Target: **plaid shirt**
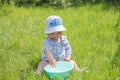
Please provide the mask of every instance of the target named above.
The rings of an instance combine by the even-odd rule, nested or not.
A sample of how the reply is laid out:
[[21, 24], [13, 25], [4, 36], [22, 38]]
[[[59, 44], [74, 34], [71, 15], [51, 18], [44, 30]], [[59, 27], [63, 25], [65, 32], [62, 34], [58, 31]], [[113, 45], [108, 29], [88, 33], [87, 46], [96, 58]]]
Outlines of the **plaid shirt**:
[[60, 44], [58, 41], [50, 39], [49, 37], [46, 38], [44, 44], [44, 54], [42, 56], [43, 61], [44, 60], [48, 60], [45, 54], [46, 51], [50, 50], [51, 51], [54, 58], [54, 59], [58, 61], [59, 59], [59, 61], [64, 60], [66, 55], [69, 54], [71, 54], [71, 48], [66, 37], [64, 36], [62, 36], [61, 39], [62, 40]]

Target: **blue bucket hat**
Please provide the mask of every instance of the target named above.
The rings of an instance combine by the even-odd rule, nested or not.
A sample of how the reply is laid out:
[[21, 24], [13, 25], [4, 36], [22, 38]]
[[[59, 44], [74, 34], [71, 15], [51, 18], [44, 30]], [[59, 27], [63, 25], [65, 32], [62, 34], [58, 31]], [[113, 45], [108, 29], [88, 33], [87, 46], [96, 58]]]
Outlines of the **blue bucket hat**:
[[65, 27], [63, 25], [62, 19], [58, 16], [49, 16], [46, 20], [46, 25], [45, 34], [48, 34], [61, 31], [66, 31]]

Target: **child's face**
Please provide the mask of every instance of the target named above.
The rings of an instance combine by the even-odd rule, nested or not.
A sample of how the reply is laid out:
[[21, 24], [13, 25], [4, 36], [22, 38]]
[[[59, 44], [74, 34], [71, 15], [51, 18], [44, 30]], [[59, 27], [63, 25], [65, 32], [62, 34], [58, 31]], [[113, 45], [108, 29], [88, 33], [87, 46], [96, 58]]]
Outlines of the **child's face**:
[[48, 37], [52, 39], [57, 40], [62, 36], [62, 32], [53, 32], [55, 33], [48, 34]]

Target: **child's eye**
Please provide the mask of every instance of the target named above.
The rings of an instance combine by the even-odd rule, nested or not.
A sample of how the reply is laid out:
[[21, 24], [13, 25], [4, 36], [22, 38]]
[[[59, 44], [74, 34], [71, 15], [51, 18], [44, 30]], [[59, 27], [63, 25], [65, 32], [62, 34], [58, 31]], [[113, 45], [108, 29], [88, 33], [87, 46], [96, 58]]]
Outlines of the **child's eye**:
[[51, 35], [54, 35], [56, 33], [51, 33]]
[[63, 32], [59, 32], [56, 34], [61, 34]]

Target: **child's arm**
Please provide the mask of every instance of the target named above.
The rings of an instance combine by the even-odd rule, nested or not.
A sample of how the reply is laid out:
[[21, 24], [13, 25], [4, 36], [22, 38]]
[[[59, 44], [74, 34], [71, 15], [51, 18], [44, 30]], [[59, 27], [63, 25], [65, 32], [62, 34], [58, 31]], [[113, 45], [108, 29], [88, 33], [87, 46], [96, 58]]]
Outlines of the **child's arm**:
[[68, 41], [66, 37], [64, 37], [65, 39], [65, 50], [66, 56], [65, 57], [65, 61], [70, 61], [71, 59], [72, 49], [71, 51], [71, 46], [70, 46]]
[[71, 55], [69, 54], [67, 54], [65, 58], [66, 59], [64, 60], [69, 62], [71, 59]]
[[50, 64], [52, 68], [54, 68], [56, 63], [55, 59], [54, 59], [52, 54], [50, 50], [49, 50], [45, 52], [47, 59], [48, 57], [49, 63]]
[[44, 52], [48, 60], [50, 65], [53, 67], [55, 67], [56, 62], [54, 58], [53, 57], [52, 53], [51, 52], [51, 47], [49, 38], [46, 38], [45, 42], [44, 43]]
[[66, 37], [65, 38], [65, 50], [66, 54], [65, 61], [70, 61], [71, 59], [72, 49], [71, 51], [71, 46], [70, 46], [68, 41]]

